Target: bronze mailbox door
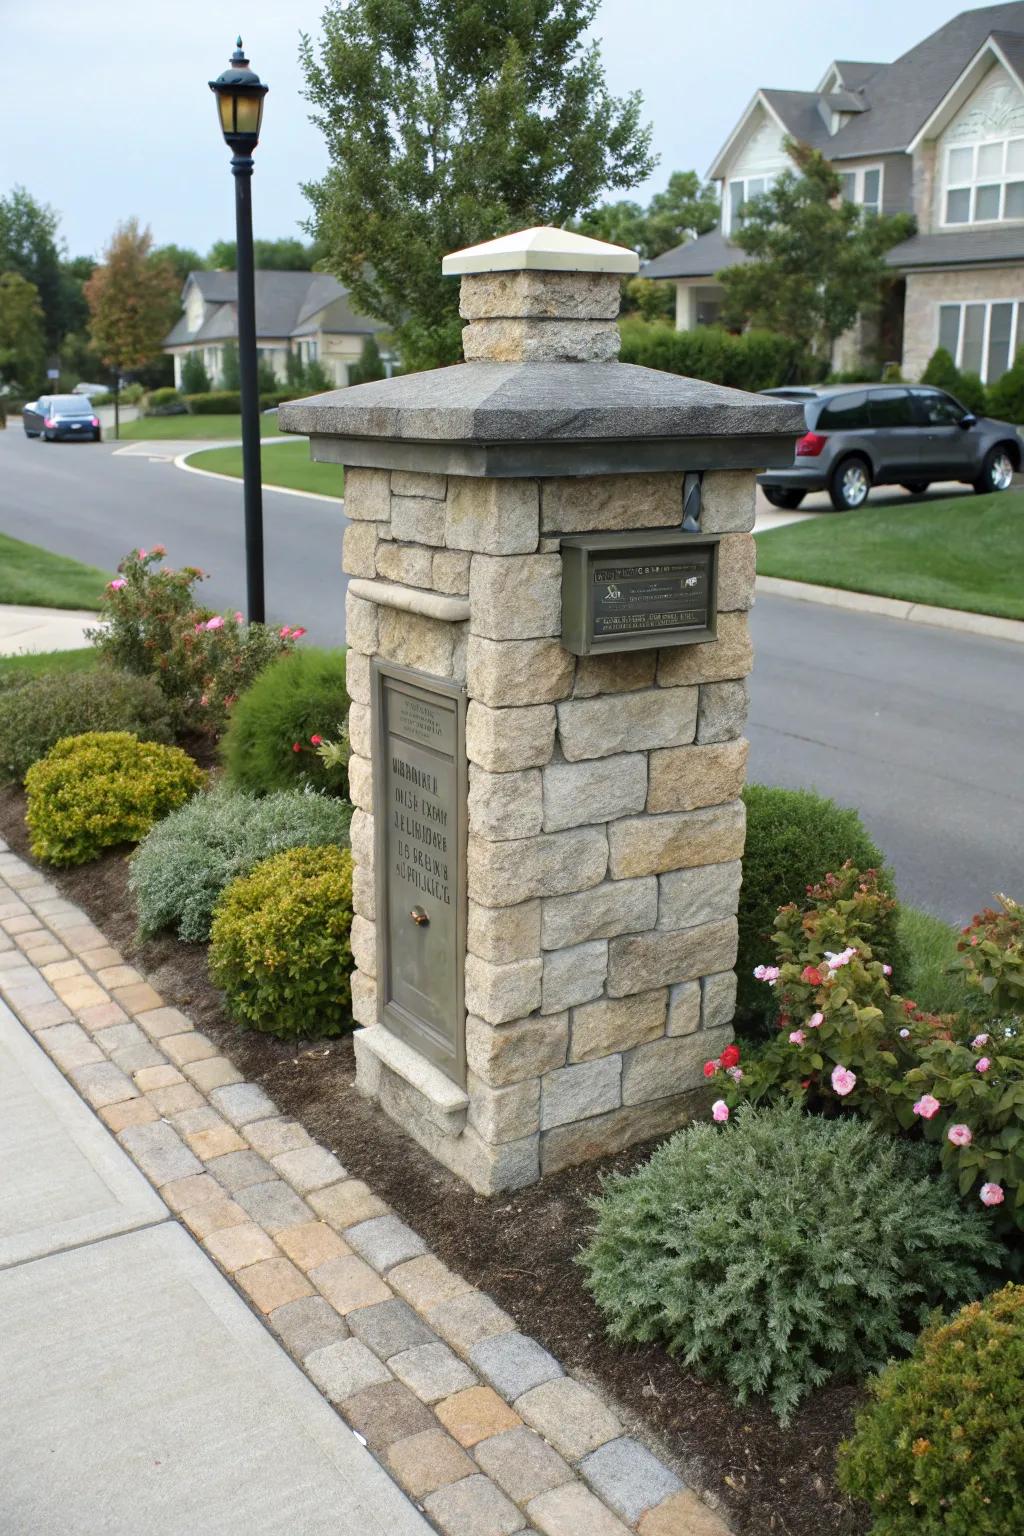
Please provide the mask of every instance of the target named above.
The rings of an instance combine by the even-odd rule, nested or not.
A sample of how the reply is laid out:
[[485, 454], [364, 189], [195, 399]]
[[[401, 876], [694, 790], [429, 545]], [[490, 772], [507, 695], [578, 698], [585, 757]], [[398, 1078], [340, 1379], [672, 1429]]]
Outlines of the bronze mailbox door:
[[467, 778], [464, 736], [465, 694], [458, 686], [408, 669], [374, 661], [376, 894], [378, 945], [378, 1013], [381, 1022], [457, 1082], [465, 1082], [464, 950], [465, 946], [465, 861]]

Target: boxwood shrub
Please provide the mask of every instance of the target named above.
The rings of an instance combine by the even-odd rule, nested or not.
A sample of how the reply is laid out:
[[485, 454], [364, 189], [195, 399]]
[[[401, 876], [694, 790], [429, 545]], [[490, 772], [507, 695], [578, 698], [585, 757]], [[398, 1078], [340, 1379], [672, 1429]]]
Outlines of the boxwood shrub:
[[318, 755], [313, 737], [334, 741], [345, 731], [349, 703], [345, 679], [345, 652], [309, 648], [288, 653], [268, 666], [241, 696], [234, 708], [220, 749], [232, 787], [258, 794], [306, 786], [345, 796], [347, 790], [347, 773], [344, 763], [329, 765]]
[[1019, 1529], [1024, 1498], [1024, 1286], [1011, 1284], [980, 1301], [971, 1302], [950, 1320], [937, 1318], [919, 1338], [910, 1359], [891, 1364], [869, 1383], [873, 1401], [858, 1417], [854, 1437], [841, 1449], [839, 1482], [851, 1494], [869, 1501], [874, 1518], [871, 1536], [1004, 1536]]
[[128, 732], [92, 732], [60, 740], [45, 757], [31, 766], [26, 774], [27, 806], [26, 818], [33, 856], [57, 865], [78, 865], [96, 858], [107, 848], [140, 841], [158, 819], [180, 806], [205, 783], [205, 775], [189, 755], [176, 747], [142, 741]]
[[129, 887], [134, 892], [143, 937], [170, 927], [183, 941], [202, 942], [209, 938], [213, 909], [220, 894], [230, 882], [270, 856], [292, 847], [347, 846], [351, 807], [344, 800], [314, 792], [280, 791], [262, 798], [223, 787], [196, 797], [154, 826], [133, 856]]
[[211, 930], [210, 969], [214, 982], [223, 989], [231, 1015], [251, 1028], [285, 1037], [333, 1036], [351, 1028], [351, 985], [352, 859], [348, 851], [333, 847], [297, 848], [275, 855], [229, 885], [216, 904]]
[[913, 1344], [913, 1336], [937, 1301], [970, 1299], [984, 1288], [979, 1270], [1000, 1254], [979, 1212], [963, 1212], [948, 1179], [930, 1176], [931, 1154], [885, 1137], [863, 1122], [806, 1115], [794, 1104], [758, 1110], [744, 1104], [731, 1125], [693, 1124], [673, 1137], [638, 1172], [609, 1179], [598, 1201], [596, 1233], [581, 1258], [587, 1282], [617, 1341], [659, 1342], [697, 1373], [723, 1380], [741, 1403], [762, 1392], [783, 1424], [806, 1393], [834, 1378], [857, 1378]]
[[[882, 853], [868, 835], [857, 812], [810, 792], [751, 784], [744, 791], [747, 827], [738, 915], [739, 928], [737, 1013], [753, 1032], [770, 1033], [771, 989], [761, 986], [752, 975], [755, 966], [773, 960], [770, 941], [777, 909], [793, 901], [803, 905], [808, 889], [849, 861], [862, 871], [879, 870], [881, 889], [891, 894], [894, 887]], [[904, 961], [893, 912], [875, 955], [893, 966], [894, 986], [898, 986]]]
[[21, 781], [32, 764], [45, 756], [60, 738], [96, 731], [129, 731], [143, 740], [171, 742], [172, 734], [168, 705], [156, 683], [151, 678], [134, 676], [115, 668], [100, 667], [92, 671], [70, 673], [52, 672], [33, 677], [25, 676], [12, 687], [0, 690], [0, 780]]

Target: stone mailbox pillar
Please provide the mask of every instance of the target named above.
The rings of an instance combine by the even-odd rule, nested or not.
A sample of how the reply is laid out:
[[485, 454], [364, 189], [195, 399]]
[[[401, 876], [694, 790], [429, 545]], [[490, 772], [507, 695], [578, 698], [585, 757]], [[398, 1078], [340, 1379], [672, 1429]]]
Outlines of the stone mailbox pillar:
[[735, 993], [736, 915], [744, 837], [745, 720], [751, 649], [746, 618], [754, 586], [754, 471], [790, 461], [803, 413], [791, 405], [617, 362], [619, 282], [638, 265], [634, 253], [558, 230], [538, 228], [447, 257], [444, 270], [461, 277], [465, 365], [368, 384], [281, 408], [281, 426], [311, 435], [313, 457], [345, 464], [347, 616], [355, 898], [353, 991], [359, 1088], [445, 1165], [487, 1194], [676, 1128], [691, 1114], [704, 1063], [730, 1040]]

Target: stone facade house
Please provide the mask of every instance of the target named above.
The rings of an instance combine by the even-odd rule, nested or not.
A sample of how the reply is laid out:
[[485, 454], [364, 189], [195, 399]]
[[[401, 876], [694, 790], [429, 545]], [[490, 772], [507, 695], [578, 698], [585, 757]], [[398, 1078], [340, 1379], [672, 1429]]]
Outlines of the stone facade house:
[[643, 275], [676, 284], [676, 328], [686, 330], [716, 321], [723, 300], [717, 273], [747, 258], [734, 240], [746, 204], [791, 165], [783, 146], [787, 136], [822, 150], [842, 177], [845, 196], [877, 213], [911, 212], [918, 231], [887, 255], [898, 277], [882, 315], [880, 338], [863, 323], [837, 344], [836, 366], [853, 367], [866, 344], [877, 341], [885, 359], [901, 361], [906, 377], [918, 378], [937, 346], [947, 347], [960, 368], [993, 383], [1007, 368], [1024, 342], [1024, 3], [1008, 3], [962, 13], [891, 64], [839, 60], [830, 64], [814, 92], [759, 90], [709, 171], [723, 193], [720, 227], [647, 263]]
[[[257, 270], [255, 274], [256, 331], [259, 356], [271, 364], [280, 382], [285, 383], [288, 353], [296, 354], [304, 364], [318, 360], [335, 386], [347, 385], [349, 367], [358, 361], [366, 336], [382, 333], [383, 325], [354, 311], [346, 289], [332, 276], [325, 273]], [[221, 386], [225, 344], [238, 340], [237, 276], [234, 271], [200, 270], [189, 273], [182, 290], [182, 316], [164, 341], [163, 350], [173, 356], [175, 385], [180, 387], [182, 366], [189, 352], [199, 352], [214, 388]]]

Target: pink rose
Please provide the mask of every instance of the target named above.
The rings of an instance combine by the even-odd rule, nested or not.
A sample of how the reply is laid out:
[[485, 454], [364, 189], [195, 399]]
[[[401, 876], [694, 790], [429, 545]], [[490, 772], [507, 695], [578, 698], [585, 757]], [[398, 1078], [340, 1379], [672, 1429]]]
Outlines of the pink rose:
[[147, 551], [140, 548], [138, 552], [138, 556], [140, 560], [144, 560], [147, 556]]
[[975, 1064], [975, 1070], [980, 1073], [987, 1071], [991, 1064], [991, 1062], [989, 1058], [982, 1056]]
[[989, 1035], [986, 1033], [982, 1033], [975, 1036], [971, 1043], [973, 1048], [977, 1049], [989, 1042]]
[[817, 1028], [824, 1022], [824, 1014], [820, 1011], [816, 1011], [807, 1022], [810, 1028]]
[[829, 971], [833, 971], [847, 965], [857, 952], [855, 948], [849, 947], [838, 953], [826, 952], [826, 959]]
[[988, 1207], [996, 1206], [1002, 1204], [1005, 1198], [1005, 1192], [1000, 1184], [992, 1182], [986, 1182], [980, 1190], [980, 1200]]
[[304, 636], [307, 631], [304, 627], [294, 627], [291, 632], [291, 637], [294, 639]]
[[728, 1106], [724, 1100], [718, 1099], [712, 1106], [712, 1117], [717, 1122], [722, 1123], [728, 1120], [730, 1112]]
[[960, 1123], [949, 1126], [947, 1132], [947, 1138], [954, 1146], [965, 1147], [971, 1144], [973, 1137], [971, 1130], [967, 1125]]
[[772, 966], [760, 965], [754, 968], [753, 974], [755, 978], [770, 985], [774, 984], [778, 980], [780, 973], [780, 968]]
[[236, 623], [240, 624], [244, 622], [244, 617], [242, 611], [236, 611], [234, 616]]
[[726, 1069], [729, 1076], [737, 1083], [743, 1079], [744, 1075], [742, 1068], [738, 1066], [734, 1066]]
[[798, 1029], [789, 1033], [788, 1038], [789, 1043], [799, 1046], [803, 1044], [806, 1037], [803, 1030]]
[[127, 584], [125, 579], [121, 578], [114, 578], [108, 585], [108, 589], [114, 591], [118, 591], [124, 588]]
[[913, 1112], [924, 1119], [931, 1120], [941, 1107], [940, 1101], [931, 1094], [924, 1094], [913, 1106]]
[[284, 638], [288, 638], [291, 634], [291, 630], [289, 626], [282, 626], [279, 630], [279, 637]]
[[891, 965], [883, 963], [882, 967], [882, 971], [885, 976], [890, 976], [892, 973], [892, 969]]
[[224, 627], [225, 622], [222, 616], [216, 615], [208, 620], [204, 626], [207, 631], [214, 631]]
[[167, 553], [166, 548], [162, 545], [153, 546], [152, 555], [162, 558]]
[[832, 1087], [838, 1095], [845, 1096], [852, 1091], [857, 1081], [856, 1074], [842, 1065], [837, 1065], [833, 1070], [831, 1077]]

